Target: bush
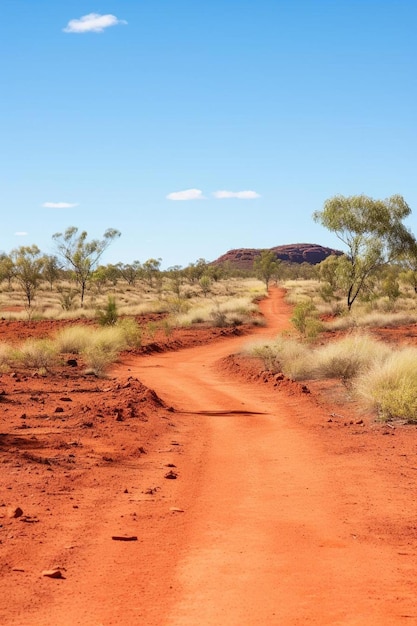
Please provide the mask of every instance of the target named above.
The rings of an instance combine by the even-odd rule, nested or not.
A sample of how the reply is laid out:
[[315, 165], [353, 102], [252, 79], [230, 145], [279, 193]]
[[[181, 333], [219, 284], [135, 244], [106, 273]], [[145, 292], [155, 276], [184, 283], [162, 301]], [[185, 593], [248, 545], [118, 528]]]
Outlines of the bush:
[[339, 378], [346, 382], [361, 374], [367, 368], [372, 367], [374, 363], [383, 363], [390, 353], [389, 347], [367, 335], [359, 332], [355, 332], [340, 340], [332, 342], [314, 351], [314, 360], [315, 364], [314, 371], [315, 377], [320, 378]]
[[417, 350], [413, 348], [406, 348], [397, 351], [387, 358], [383, 364], [376, 364], [362, 375], [355, 383], [355, 389], [358, 395], [368, 406], [377, 410], [381, 419], [386, 420], [399, 418], [412, 422], [417, 422]]
[[94, 335], [94, 330], [90, 327], [82, 325], [75, 325], [73, 326], [69, 326], [61, 330], [56, 334], [55, 341], [58, 353], [65, 353], [78, 354], [85, 350], [87, 346], [91, 344], [93, 333]]
[[88, 346], [88, 348], [83, 352], [83, 354], [86, 366], [86, 370], [88, 373], [92, 373], [99, 377], [104, 376], [106, 371], [111, 364], [117, 360], [119, 353], [115, 350], [110, 350], [107, 345], [99, 344]]
[[312, 369], [312, 351], [304, 344], [294, 339], [285, 336], [281, 336], [269, 343], [260, 343], [246, 347], [246, 352], [262, 359], [265, 369], [274, 373], [281, 372], [286, 376], [294, 380], [301, 380], [308, 377]]
[[47, 371], [51, 368], [56, 361], [57, 353], [57, 348], [55, 343], [48, 339], [29, 339], [23, 343], [21, 347], [15, 352], [15, 358], [26, 367], [30, 368], [34, 368]]
[[291, 318], [291, 322], [302, 336], [307, 339], [315, 339], [322, 329], [322, 324], [317, 318], [317, 310], [312, 301], [301, 301], [294, 308], [292, 317]]
[[127, 348], [139, 348], [142, 344], [142, 340], [143, 332], [141, 328], [137, 322], [131, 318], [126, 318], [117, 321], [116, 328], [120, 330], [124, 338]]
[[4, 342], [0, 342], [0, 372], [2, 371], [4, 372], [8, 370], [12, 362], [13, 358], [13, 348], [9, 345]]
[[115, 325], [118, 319], [118, 315], [116, 301], [113, 296], [108, 296], [107, 304], [104, 309], [98, 309], [96, 313], [98, 321], [101, 326], [110, 326]]

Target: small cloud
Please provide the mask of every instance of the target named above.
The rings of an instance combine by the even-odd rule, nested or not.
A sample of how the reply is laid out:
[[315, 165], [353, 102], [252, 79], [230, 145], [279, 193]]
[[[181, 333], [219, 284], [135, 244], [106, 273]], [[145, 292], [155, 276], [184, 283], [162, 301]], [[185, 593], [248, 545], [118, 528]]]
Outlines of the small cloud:
[[213, 196], [218, 199], [232, 198], [245, 199], [255, 199], [261, 197], [257, 192], [250, 190], [241, 191], [235, 192], [224, 190], [213, 192]]
[[169, 200], [177, 201], [194, 200], [199, 200], [205, 198], [201, 190], [197, 189], [190, 189], [181, 191], [169, 193], [166, 197]]
[[72, 208], [78, 206], [78, 203], [57, 202], [46, 202], [42, 204], [42, 207], [47, 208], [57, 209], [61, 209]]
[[14, 233], [14, 235], [19, 237], [23, 237], [28, 235], [28, 232], [22, 231], [18, 231]]
[[69, 21], [67, 25], [63, 30], [64, 32], [71, 33], [101, 32], [103, 32], [105, 28], [121, 24], [127, 24], [126, 20], [121, 20], [111, 14], [102, 15], [95, 13], [91, 13], [78, 19], [73, 19]]

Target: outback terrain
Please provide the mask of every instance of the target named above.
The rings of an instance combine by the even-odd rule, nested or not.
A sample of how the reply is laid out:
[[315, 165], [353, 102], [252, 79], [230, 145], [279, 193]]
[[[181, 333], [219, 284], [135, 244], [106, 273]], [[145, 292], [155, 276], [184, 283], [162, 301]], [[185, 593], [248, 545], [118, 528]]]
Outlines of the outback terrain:
[[[188, 626], [403, 625], [417, 623], [417, 502], [415, 496], [417, 451], [416, 426], [379, 422], [347, 401], [343, 385], [327, 381], [306, 385], [263, 372], [259, 360], [240, 357], [239, 351], [252, 336], [272, 336], [288, 327], [291, 311], [282, 290], [274, 287], [260, 305], [266, 326], [223, 329], [198, 328], [175, 330], [170, 337], [158, 337], [135, 351], [124, 353], [106, 379], [84, 374], [83, 363], [69, 359], [46, 376], [18, 370], [0, 376], [0, 623], [9, 626], [137, 626]], [[1, 338], [10, 342], [29, 336], [48, 336], [60, 322], [1, 320]], [[406, 341], [416, 340], [408, 328]], [[393, 340], [403, 341], [398, 330]]]

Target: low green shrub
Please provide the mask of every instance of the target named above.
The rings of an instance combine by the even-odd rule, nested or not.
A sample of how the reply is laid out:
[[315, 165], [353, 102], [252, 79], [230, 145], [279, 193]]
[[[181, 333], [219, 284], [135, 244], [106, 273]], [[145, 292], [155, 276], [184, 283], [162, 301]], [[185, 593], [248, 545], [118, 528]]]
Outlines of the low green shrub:
[[114, 297], [109, 295], [108, 297], [106, 306], [102, 309], [97, 309], [96, 314], [98, 321], [101, 326], [111, 326], [115, 325], [118, 319], [118, 313], [117, 308], [116, 301]]

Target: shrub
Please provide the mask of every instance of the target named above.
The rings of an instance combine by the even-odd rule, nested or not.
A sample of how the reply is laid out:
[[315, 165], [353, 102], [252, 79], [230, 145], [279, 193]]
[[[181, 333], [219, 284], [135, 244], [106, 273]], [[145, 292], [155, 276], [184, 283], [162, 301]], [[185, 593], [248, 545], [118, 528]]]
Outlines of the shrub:
[[88, 347], [83, 353], [86, 366], [86, 371], [89, 373], [93, 373], [97, 376], [102, 377], [110, 365], [117, 360], [118, 354], [117, 350], [111, 350], [106, 346], [102, 344], [96, 344]]
[[383, 364], [375, 365], [361, 375], [355, 383], [355, 389], [360, 399], [365, 402], [368, 406], [376, 409], [381, 419], [385, 420], [398, 418], [413, 422], [417, 422], [417, 350], [413, 348], [405, 348], [392, 353]]
[[101, 326], [111, 326], [116, 324], [118, 317], [117, 307], [115, 298], [112, 296], [108, 296], [106, 307], [103, 309], [98, 309], [96, 313], [98, 321]]
[[312, 369], [312, 351], [304, 344], [292, 338], [283, 336], [280, 336], [272, 342], [255, 344], [248, 347], [245, 351], [251, 355], [261, 358], [266, 369], [274, 373], [281, 372], [288, 377], [294, 380], [301, 380], [308, 377]]
[[314, 360], [315, 364], [314, 371], [315, 376], [319, 378], [339, 378], [346, 382], [357, 376], [367, 368], [371, 367], [375, 363], [381, 364], [387, 358], [390, 353], [389, 347], [373, 338], [368, 335], [358, 332], [354, 332], [338, 341], [334, 341], [314, 351]]
[[117, 327], [105, 327], [95, 331], [92, 335], [92, 339], [89, 345], [84, 349], [82, 353], [88, 372], [94, 373], [98, 376], [103, 376], [109, 365], [116, 361], [121, 351], [127, 347], [127, 340], [121, 328]]
[[7, 371], [12, 363], [13, 357], [13, 348], [9, 345], [4, 342], [0, 342], [0, 371]]
[[26, 367], [39, 369], [48, 371], [56, 361], [57, 352], [57, 348], [55, 343], [48, 339], [30, 339], [25, 341], [19, 349], [15, 351], [15, 358]]
[[303, 301], [298, 303], [294, 308], [292, 317], [291, 318], [291, 322], [302, 336], [308, 339], [314, 339], [322, 329], [322, 324], [317, 318], [317, 310], [312, 301]]
[[72, 326], [69, 326], [59, 331], [55, 338], [55, 342], [58, 352], [63, 353], [79, 354], [91, 343], [94, 330], [90, 327], [82, 325], [76, 325]]
[[143, 333], [141, 328], [135, 320], [131, 318], [123, 318], [118, 320], [116, 326], [121, 331], [125, 341], [127, 347], [132, 348], [139, 348], [142, 344], [142, 337]]

